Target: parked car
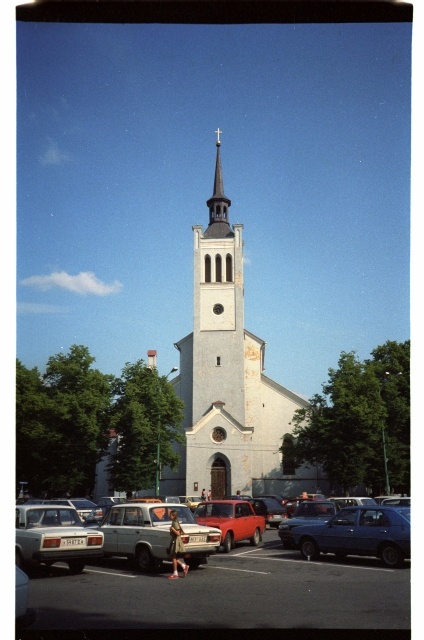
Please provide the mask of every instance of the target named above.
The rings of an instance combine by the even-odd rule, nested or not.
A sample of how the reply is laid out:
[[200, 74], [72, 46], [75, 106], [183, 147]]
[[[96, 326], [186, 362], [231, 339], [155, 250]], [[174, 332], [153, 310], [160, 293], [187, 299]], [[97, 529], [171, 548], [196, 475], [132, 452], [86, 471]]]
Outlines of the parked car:
[[262, 538], [266, 526], [266, 522], [263, 516], [256, 515], [250, 502], [246, 500], [214, 500], [201, 503], [196, 509], [194, 513], [194, 517], [199, 524], [216, 527], [220, 529], [222, 536], [222, 543], [226, 554], [235, 547], [236, 542], [248, 539], [253, 546], [257, 546]]
[[144, 497], [140, 498], [132, 498], [128, 500], [128, 503], [160, 503], [164, 502], [160, 498], [156, 497]]
[[134, 560], [138, 569], [142, 571], [147, 571], [160, 568], [164, 560], [170, 559], [166, 550], [171, 541], [170, 532], [171, 521], [170, 512], [175, 509], [184, 532], [181, 538], [186, 550], [189, 555], [187, 561], [191, 568], [196, 568], [203, 564], [207, 564], [207, 558], [219, 550], [221, 539], [221, 533], [218, 528], [197, 523], [189, 507], [180, 503], [128, 503], [112, 506], [99, 528], [104, 536], [104, 556], [122, 556]]
[[335, 514], [337, 510], [335, 504], [330, 501], [321, 501], [303, 500], [295, 510], [292, 518], [284, 520], [278, 527], [278, 534], [283, 544], [283, 548], [294, 548], [295, 544], [293, 534], [293, 530], [299, 526], [311, 523], [319, 523], [327, 521]]
[[249, 501], [251, 503], [256, 514], [264, 516], [267, 524], [271, 527], [277, 528], [282, 521], [288, 518], [287, 509], [281, 505], [278, 501], [273, 498], [255, 498]]
[[409, 497], [391, 497], [393, 498], [389, 498], [382, 500], [381, 504], [384, 505], [391, 506], [389, 505], [396, 506], [411, 506], [411, 498]]
[[16, 565], [23, 569], [28, 566], [41, 564], [49, 566], [57, 562], [64, 562], [68, 564], [71, 573], [81, 573], [88, 559], [98, 558], [103, 556], [103, 533], [84, 528], [83, 524], [75, 508], [70, 506], [46, 504], [40, 505], [25, 505], [16, 505], [16, 541], [15, 545]]
[[98, 506], [94, 509], [87, 515], [83, 521], [84, 526], [93, 528], [101, 522], [110, 509], [112, 505]]
[[18, 630], [26, 628], [35, 622], [36, 618], [36, 610], [32, 608], [28, 608], [29, 588], [29, 578], [17, 565], [15, 568], [15, 628]]
[[249, 500], [249, 501], [253, 499], [253, 497], [249, 495], [244, 495], [244, 494], [242, 495], [236, 495], [230, 496], [226, 499], [233, 500]]
[[162, 495], [160, 496], [145, 496], [137, 497], [129, 499], [129, 501], [158, 501], [168, 503], [180, 503], [180, 500], [178, 496], [168, 496]]
[[114, 504], [120, 504], [125, 503], [128, 501], [126, 497], [108, 496], [101, 496], [96, 502], [97, 506], [106, 506]]
[[282, 496], [278, 494], [273, 494], [275, 495], [261, 495], [253, 496], [253, 499], [264, 499], [262, 498], [274, 499], [282, 505], [284, 504], [285, 498]]
[[381, 504], [385, 499], [389, 499], [401, 497], [400, 495], [383, 495], [379, 496], [376, 496], [373, 498], [374, 500], [377, 504]]
[[202, 501], [202, 500], [201, 496], [179, 496], [179, 499], [182, 504], [185, 504], [194, 512], [196, 508]]
[[47, 500], [43, 501], [43, 504], [54, 504], [58, 505], [71, 506], [75, 507], [77, 511], [80, 518], [84, 520], [87, 515], [96, 507], [96, 504], [90, 500], [83, 498], [71, 498], [69, 499], [55, 499]]
[[332, 497], [328, 499], [333, 502], [338, 510], [348, 506], [373, 505], [377, 504], [374, 499], [368, 496], [366, 497], [352, 497]]
[[317, 559], [321, 553], [334, 553], [338, 559], [343, 559], [348, 555], [373, 556], [380, 558], [385, 565], [392, 568], [401, 566], [406, 558], [410, 558], [410, 510], [406, 507], [398, 507], [379, 505], [369, 507], [365, 506], [348, 507], [340, 511], [327, 522], [323, 524], [306, 525], [297, 527], [293, 530], [293, 538], [303, 558], [313, 560]]

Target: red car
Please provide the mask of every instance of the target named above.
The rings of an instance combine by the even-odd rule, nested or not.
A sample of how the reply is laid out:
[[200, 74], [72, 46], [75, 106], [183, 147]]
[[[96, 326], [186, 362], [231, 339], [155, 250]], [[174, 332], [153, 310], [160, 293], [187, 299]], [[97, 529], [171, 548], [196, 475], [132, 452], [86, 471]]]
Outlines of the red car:
[[251, 504], [246, 500], [211, 500], [213, 501], [203, 502], [195, 509], [194, 516], [198, 524], [220, 528], [222, 535], [222, 544], [226, 553], [230, 552], [238, 541], [247, 540], [254, 546], [258, 546], [266, 527], [266, 519], [262, 516], [256, 515]]

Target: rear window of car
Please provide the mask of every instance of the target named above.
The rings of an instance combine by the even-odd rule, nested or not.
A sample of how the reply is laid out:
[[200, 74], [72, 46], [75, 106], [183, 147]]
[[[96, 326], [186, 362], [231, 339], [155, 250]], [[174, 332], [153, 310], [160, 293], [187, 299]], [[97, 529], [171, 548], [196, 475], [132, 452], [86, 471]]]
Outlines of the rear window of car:
[[233, 505], [229, 504], [205, 503], [196, 508], [196, 516], [201, 517], [233, 517]]
[[71, 500], [72, 504], [78, 509], [90, 509], [90, 510], [96, 507], [96, 504], [88, 500]]
[[39, 527], [62, 526], [82, 526], [80, 518], [74, 509], [56, 508], [48, 508], [44, 509], [32, 509], [27, 511], [26, 518], [27, 526], [28, 528]]

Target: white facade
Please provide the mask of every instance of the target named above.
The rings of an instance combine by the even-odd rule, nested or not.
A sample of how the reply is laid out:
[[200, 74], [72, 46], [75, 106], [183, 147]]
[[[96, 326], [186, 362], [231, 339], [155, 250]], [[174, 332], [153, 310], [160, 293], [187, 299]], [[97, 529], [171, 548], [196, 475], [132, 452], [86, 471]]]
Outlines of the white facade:
[[[303, 467], [286, 474], [280, 449], [284, 437], [292, 434], [291, 422], [296, 409], [308, 406], [308, 401], [264, 375], [266, 342], [244, 329], [243, 224], [230, 226], [228, 212], [231, 202], [224, 194], [220, 155], [220, 144], [218, 140], [213, 196], [206, 202], [209, 209], [209, 225], [204, 232], [201, 225], [193, 226], [193, 332], [181, 339], [174, 345], [180, 353], [179, 375], [171, 381], [178, 396], [184, 401], [185, 411], [183, 424], [187, 445], [177, 445], [176, 449], [181, 456], [179, 467], [175, 473], [166, 467], [161, 470], [159, 495], [200, 495], [202, 490], [212, 489], [212, 497], [219, 498], [236, 494], [237, 490], [249, 495], [272, 494], [295, 496], [303, 492], [330, 494], [330, 486], [319, 468]], [[98, 466], [97, 476], [98, 486], [104, 490], [104, 464]], [[154, 494], [154, 489], [139, 492], [133, 488], [137, 495]]]
[[305, 491], [330, 490], [320, 469], [302, 468], [289, 475], [284, 475], [280, 449], [284, 436], [291, 433], [291, 422], [296, 409], [308, 406], [307, 401], [264, 375], [265, 342], [244, 328], [243, 224], [229, 225], [228, 212], [231, 202], [224, 194], [220, 155], [220, 143], [217, 143], [214, 195], [207, 202], [209, 209], [209, 225], [205, 232], [200, 225], [193, 226], [193, 281], [194, 321], [193, 332], [175, 344], [180, 353], [180, 374], [171, 381], [185, 406], [184, 426], [187, 446], [178, 447], [181, 461], [177, 474], [164, 468], [160, 482], [161, 494], [200, 494], [203, 488], [217, 498], [235, 494], [238, 489], [244, 494], [276, 493], [293, 496]]

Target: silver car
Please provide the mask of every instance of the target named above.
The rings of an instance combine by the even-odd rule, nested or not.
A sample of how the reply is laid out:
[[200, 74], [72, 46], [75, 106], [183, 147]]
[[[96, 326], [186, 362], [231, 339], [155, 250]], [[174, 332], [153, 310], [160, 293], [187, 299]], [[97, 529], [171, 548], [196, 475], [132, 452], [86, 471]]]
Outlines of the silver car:
[[122, 556], [134, 560], [138, 569], [144, 571], [161, 568], [163, 562], [170, 559], [166, 549], [171, 541], [170, 530], [171, 522], [170, 511], [177, 511], [179, 521], [184, 533], [181, 538], [189, 557], [187, 561], [191, 568], [196, 568], [202, 564], [207, 564], [207, 557], [218, 552], [221, 541], [221, 530], [211, 526], [204, 526], [197, 523], [189, 507], [180, 503], [149, 503], [129, 503], [112, 506], [98, 530], [104, 534], [104, 545], [103, 549], [105, 557], [110, 556]]

